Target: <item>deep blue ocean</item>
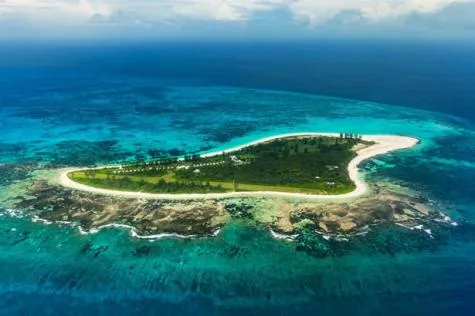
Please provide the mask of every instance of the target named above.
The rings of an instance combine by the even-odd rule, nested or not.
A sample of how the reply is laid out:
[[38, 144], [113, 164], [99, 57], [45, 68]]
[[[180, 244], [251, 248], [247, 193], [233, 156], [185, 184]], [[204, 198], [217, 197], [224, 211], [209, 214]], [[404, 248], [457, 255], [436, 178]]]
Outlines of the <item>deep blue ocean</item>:
[[[137, 42], [70, 42], [0, 43], [0, 315], [415, 315], [475, 315], [475, 77], [475, 44], [462, 41], [325, 41], [313, 42], [167, 43]], [[6, 204], [14, 197], [17, 186], [29, 180], [30, 175], [17, 171], [26, 165], [87, 166], [139, 159], [150, 159], [164, 153], [177, 155], [222, 149], [278, 133], [307, 131], [370, 134], [404, 134], [420, 138], [422, 143], [414, 149], [375, 158], [364, 173], [368, 181], [383, 181], [422, 192], [432, 201], [434, 207], [456, 219], [460, 225], [449, 230], [429, 247], [411, 247], [420, 237], [417, 232], [408, 232], [402, 237], [388, 229], [373, 246], [361, 245], [345, 255], [320, 259], [297, 250], [294, 244], [273, 239], [266, 230], [237, 223], [229, 224], [217, 237], [192, 240], [165, 239], [152, 242], [138, 240], [121, 230], [109, 229], [93, 235], [81, 235], [71, 228], [32, 222], [29, 217], [13, 216]], [[151, 246], [148, 256], [137, 255], [137, 248]]]

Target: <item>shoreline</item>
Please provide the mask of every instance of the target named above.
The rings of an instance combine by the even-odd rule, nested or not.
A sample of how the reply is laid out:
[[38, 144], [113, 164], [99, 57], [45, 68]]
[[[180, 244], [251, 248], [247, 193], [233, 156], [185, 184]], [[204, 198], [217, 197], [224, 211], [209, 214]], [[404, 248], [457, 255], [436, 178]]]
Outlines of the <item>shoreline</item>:
[[[348, 193], [337, 195], [317, 195], [301, 193], [275, 192], [270, 191], [254, 192], [232, 192], [222, 193], [190, 194], [168, 194], [136, 192], [120, 191], [95, 188], [75, 182], [68, 177], [68, 173], [92, 168], [76, 168], [63, 169], [59, 177], [59, 184], [65, 187], [76, 190], [97, 194], [128, 198], [162, 200], [189, 200], [218, 199], [238, 197], [272, 197], [295, 198], [318, 200], [331, 200], [356, 198], [365, 194], [368, 190], [366, 183], [358, 177], [359, 173], [359, 165], [363, 162], [374, 157], [398, 150], [411, 148], [418, 144], [419, 140], [413, 137], [394, 135], [363, 135], [361, 140], [373, 142], [376, 144], [356, 151], [357, 155], [348, 165], [348, 174], [350, 179], [355, 183], [356, 187], [354, 191]], [[339, 133], [290, 133], [268, 137], [222, 151], [209, 153], [200, 156], [204, 158], [238, 151], [243, 148], [274, 140], [292, 137], [307, 137], [316, 136], [339, 137]], [[103, 168], [103, 166], [97, 168]]]
[[86, 230], [81, 226], [73, 222], [65, 221], [52, 221], [41, 218], [37, 216], [33, 216], [30, 220], [34, 223], [38, 222], [46, 225], [57, 224], [62, 225], [66, 225], [72, 228], [77, 228], [80, 235], [91, 235], [96, 234], [105, 229], [114, 228], [123, 230], [128, 231], [130, 236], [139, 239], [154, 241], [163, 239], [168, 238], [189, 239], [193, 239], [203, 237], [214, 237], [218, 236], [222, 229], [218, 229], [211, 234], [202, 236], [194, 234], [192, 235], [186, 235], [175, 233], [161, 233], [153, 235], [141, 235], [137, 232], [137, 228], [133, 226], [128, 225], [124, 224], [112, 223], [103, 225]]

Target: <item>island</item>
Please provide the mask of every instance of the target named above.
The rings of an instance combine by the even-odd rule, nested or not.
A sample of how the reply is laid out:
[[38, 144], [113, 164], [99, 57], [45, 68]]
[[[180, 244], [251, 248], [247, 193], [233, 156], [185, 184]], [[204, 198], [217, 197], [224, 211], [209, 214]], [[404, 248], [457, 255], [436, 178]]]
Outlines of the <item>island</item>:
[[33, 221], [75, 227], [81, 234], [93, 234], [108, 228], [127, 230], [133, 238], [158, 239], [165, 237], [190, 238], [217, 236], [221, 230], [236, 224], [268, 229], [274, 238], [293, 240], [312, 253], [334, 240], [360, 239], [371, 232], [388, 226], [423, 234], [422, 240], [430, 239], [437, 223], [456, 225], [451, 219], [435, 207], [423, 193], [381, 178], [376, 181], [365, 181], [359, 170], [378, 166], [374, 161], [362, 162], [379, 155], [412, 147], [420, 142], [417, 138], [399, 135], [364, 135], [309, 133], [297, 133], [269, 137], [233, 148], [204, 154], [181, 157], [165, 157], [159, 160], [142, 161], [110, 166], [83, 168], [56, 168], [52, 166], [43, 170], [36, 170], [32, 178], [24, 182], [12, 183], [8, 190], [18, 192], [18, 197], [6, 197], [4, 202], [12, 216], [30, 216]]
[[274, 136], [228, 150], [209, 154], [167, 158], [159, 160], [139, 162], [116, 166], [71, 170], [64, 171], [60, 179], [61, 184], [70, 188], [97, 193], [117, 195], [127, 197], [166, 199], [214, 198], [242, 196], [259, 196], [271, 195], [316, 198], [346, 198], [359, 196], [366, 191], [366, 186], [358, 177], [357, 173], [359, 164], [366, 159], [395, 150], [412, 147], [419, 142], [416, 138], [392, 135], [366, 136], [350, 134], [300, 133]]

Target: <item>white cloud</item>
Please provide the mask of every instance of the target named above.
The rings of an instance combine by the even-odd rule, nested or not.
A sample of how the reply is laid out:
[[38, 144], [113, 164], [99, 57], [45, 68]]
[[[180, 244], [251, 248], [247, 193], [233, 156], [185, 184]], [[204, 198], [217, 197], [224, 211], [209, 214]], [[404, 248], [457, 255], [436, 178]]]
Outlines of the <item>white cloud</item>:
[[468, 31], [475, 31], [475, 2], [468, 2], [462, 3], [456, 2], [432, 14], [422, 14], [420, 13], [409, 15], [405, 18], [405, 25], [408, 27], [416, 27], [431, 30], [447, 30]]
[[83, 22], [100, 16], [105, 19], [114, 16], [118, 13], [133, 16], [143, 21], [184, 20], [211, 21], [239, 21], [248, 20], [252, 14], [259, 11], [272, 10], [286, 3], [289, 0], [0, 0], [0, 15], [11, 15], [25, 17], [31, 22], [50, 24], [73, 23]]
[[[432, 15], [436, 15], [455, 3], [475, 3], [475, 0], [0, 0], [0, 23], [7, 24], [14, 20], [24, 22], [33, 28], [60, 28], [64, 26], [89, 26], [94, 22], [102, 22], [125, 26], [132, 23], [147, 25], [153, 25], [158, 23], [175, 24], [184, 24], [191, 21], [202, 21], [235, 22], [252, 21], [255, 16], [265, 12], [271, 14], [274, 10], [287, 11], [294, 20], [317, 28], [321, 25], [330, 24], [335, 22], [349, 24], [369, 23], [373, 24], [398, 23], [403, 23], [406, 17], [417, 15], [424, 15], [426, 19]], [[276, 19], [275, 23], [288, 22]]]
[[241, 8], [234, 6], [228, 2], [221, 0], [207, 0], [203, 1], [197, 0], [188, 1], [179, 3], [172, 6], [173, 12], [177, 17], [185, 17], [193, 19], [206, 20], [229, 21], [245, 20], [247, 17], [247, 12]]
[[313, 24], [319, 24], [324, 23], [332, 19], [340, 13], [347, 11], [359, 12], [363, 19], [372, 22], [379, 22], [398, 18], [413, 13], [434, 13], [457, 1], [454, 0], [359, 0], [296, 0], [288, 5], [297, 18], [302, 19]]
[[72, 24], [86, 21], [95, 14], [101, 14], [105, 15], [110, 14], [111, 10], [109, 6], [104, 3], [95, 2], [86, 0], [4, 0], [0, 5], [0, 14], [7, 16], [11, 15], [21, 17], [31, 23], [58, 24], [59, 27], [62, 24]]
[[188, 0], [186, 1], [182, 1], [173, 6], [173, 12], [178, 16], [189, 17], [195, 19], [206, 19], [222, 21], [234, 21], [247, 20], [252, 13], [260, 11], [272, 10], [286, 3], [286, 0]]

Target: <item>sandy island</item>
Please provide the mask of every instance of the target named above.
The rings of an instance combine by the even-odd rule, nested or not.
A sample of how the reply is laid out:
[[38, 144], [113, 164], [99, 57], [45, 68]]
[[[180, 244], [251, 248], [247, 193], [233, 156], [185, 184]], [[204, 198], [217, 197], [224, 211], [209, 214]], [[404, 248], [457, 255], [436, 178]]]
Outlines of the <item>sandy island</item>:
[[[176, 200], [207, 199], [216, 199], [236, 197], [276, 197], [297, 198], [321, 200], [330, 199], [348, 199], [360, 197], [367, 192], [367, 185], [358, 176], [358, 166], [364, 161], [379, 155], [382, 155], [393, 151], [410, 148], [419, 143], [418, 139], [406, 136], [392, 135], [367, 135], [362, 137], [362, 140], [373, 142], [376, 144], [356, 151], [357, 155], [348, 165], [348, 173], [351, 180], [355, 183], [356, 187], [354, 191], [345, 194], [337, 195], [318, 195], [298, 193], [278, 192], [238, 192], [218, 193], [196, 194], [163, 194], [119, 191], [95, 188], [75, 182], [68, 177], [68, 173], [82, 170], [90, 168], [75, 169], [71, 168], [61, 170], [59, 177], [59, 182], [62, 186], [73, 189], [98, 194], [128, 198], [147, 199]], [[226, 153], [234, 152], [248, 146], [255, 145], [273, 140], [291, 137], [307, 137], [316, 136], [339, 137], [340, 134], [334, 133], [293, 133], [274, 136], [265, 138], [246, 144], [223, 151]], [[202, 155], [202, 157], [208, 157], [220, 155], [224, 152], [222, 151]]]

